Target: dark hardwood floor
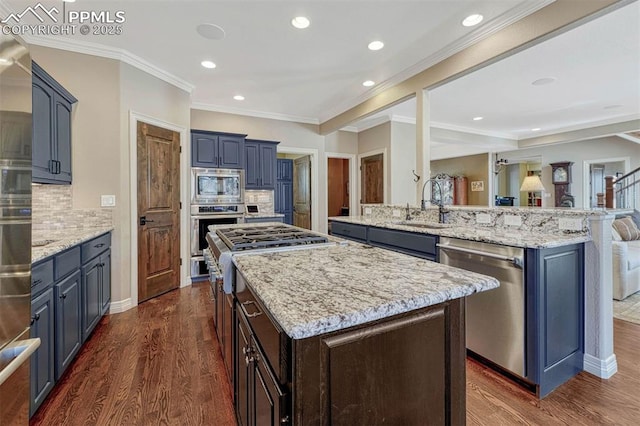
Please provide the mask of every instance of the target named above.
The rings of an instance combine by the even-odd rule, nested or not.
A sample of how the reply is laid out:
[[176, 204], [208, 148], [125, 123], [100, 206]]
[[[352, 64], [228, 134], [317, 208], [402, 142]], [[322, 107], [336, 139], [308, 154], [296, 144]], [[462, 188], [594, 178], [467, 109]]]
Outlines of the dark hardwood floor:
[[[213, 337], [212, 308], [208, 286], [203, 283], [170, 292], [129, 311], [104, 318], [60, 382], [30, 422], [34, 425], [236, 425], [229, 390], [217, 342]], [[541, 401], [492, 371], [473, 361], [467, 361], [467, 424], [472, 425], [638, 425], [640, 421], [640, 325], [614, 320], [615, 346], [619, 371], [612, 379], [602, 380], [583, 372]]]

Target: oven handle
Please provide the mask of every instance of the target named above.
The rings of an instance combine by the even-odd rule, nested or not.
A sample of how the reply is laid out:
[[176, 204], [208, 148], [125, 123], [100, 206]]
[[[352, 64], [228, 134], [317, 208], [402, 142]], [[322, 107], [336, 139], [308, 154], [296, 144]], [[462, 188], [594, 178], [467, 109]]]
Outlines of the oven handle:
[[201, 219], [226, 218], [241, 218], [245, 215], [241, 214], [219, 214], [211, 213], [213, 214], [205, 215], [200, 214], [198, 215], [192, 215], [191, 217], [192, 221], [194, 219], [200, 220]]

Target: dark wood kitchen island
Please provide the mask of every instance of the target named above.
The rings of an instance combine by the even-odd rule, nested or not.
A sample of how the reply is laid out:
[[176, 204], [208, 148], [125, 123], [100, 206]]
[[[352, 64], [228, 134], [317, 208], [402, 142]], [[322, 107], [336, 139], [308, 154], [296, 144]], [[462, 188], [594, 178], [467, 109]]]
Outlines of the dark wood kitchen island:
[[237, 269], [236, 286], [235, 404], [239, 425], [303, 425], [387, 425], [465, 424], [465, 363], [464, 296], [496, 288], [499, 282], [493, 278], [405, 255], [355, 243], [317, 248], [234, 256], [233, 261]]

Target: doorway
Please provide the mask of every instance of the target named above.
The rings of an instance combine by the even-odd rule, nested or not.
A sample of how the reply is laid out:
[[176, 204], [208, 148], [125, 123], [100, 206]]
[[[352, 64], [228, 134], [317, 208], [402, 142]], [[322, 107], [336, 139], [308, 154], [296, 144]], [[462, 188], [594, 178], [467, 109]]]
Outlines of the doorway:
[[360, 163], [361, 183], [361, 204], [380, 204], [384, 202], [384, 154], [382, 153], [361, 157]]
[[137, 207], [138, 229], [137, 235], [138, 251], [138, 302], [142, 302], [179, 287], [180, 281], [180, 136], [178, 132], [138, 121], [137, 126]]
[[630, 168], [630, 157], [617, 157], [611, 158], [588, 160], [584, 161], [583, 166], [583, 208], [588, 209], [605, 207], [599, 205], [599, 199], [603, 199], [606, 192], [604, 177], [609, 176], [614, 176], [626, 173]]
[[350, 213], [350, 200], [351, 196], [349, 187], [350, 185], [350, 160], [346, 158], [327, 158], [327, 184], [328, 204], [327, 217], [338, 216], [348, 216]]

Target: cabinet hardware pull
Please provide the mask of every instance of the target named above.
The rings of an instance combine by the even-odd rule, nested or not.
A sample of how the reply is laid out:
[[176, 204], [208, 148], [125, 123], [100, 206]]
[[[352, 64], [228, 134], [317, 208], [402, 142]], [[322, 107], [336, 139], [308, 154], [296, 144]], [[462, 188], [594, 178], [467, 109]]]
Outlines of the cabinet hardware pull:
[[66, 299], [67, 295], [65, 294], [63, 294], [59, 297], [62, 299]]
[[[254, 301], [250, 300], [248, 301], [242, 302], [240, 305], [241, 309], [246, 317], [249, 318], [253, 318], [263, 314], [262, 313], [262, 312]], [[249, 305], [254, 305], [256, 310], [256, 311], [250, 314], [247, 311], [245, 307]]]
[[38, 280], [33, 281], [32, 286], [38, 285], [38, 284], [42, 283], [42, 280], [40, 279], [36, 279]]
[[103, 243], [101, 243], [94, 246], [96, 248], [100, 248], [104, 246], [105, 244]]
[[35, 317], [35, 321], [38, 321], [40, 319], [40, 315], [38, 314], [36, 314]]
[[35, 321], [35, 317], [33, 316], [32, 316], [30, 321], [30, 325], [33, 325]]

